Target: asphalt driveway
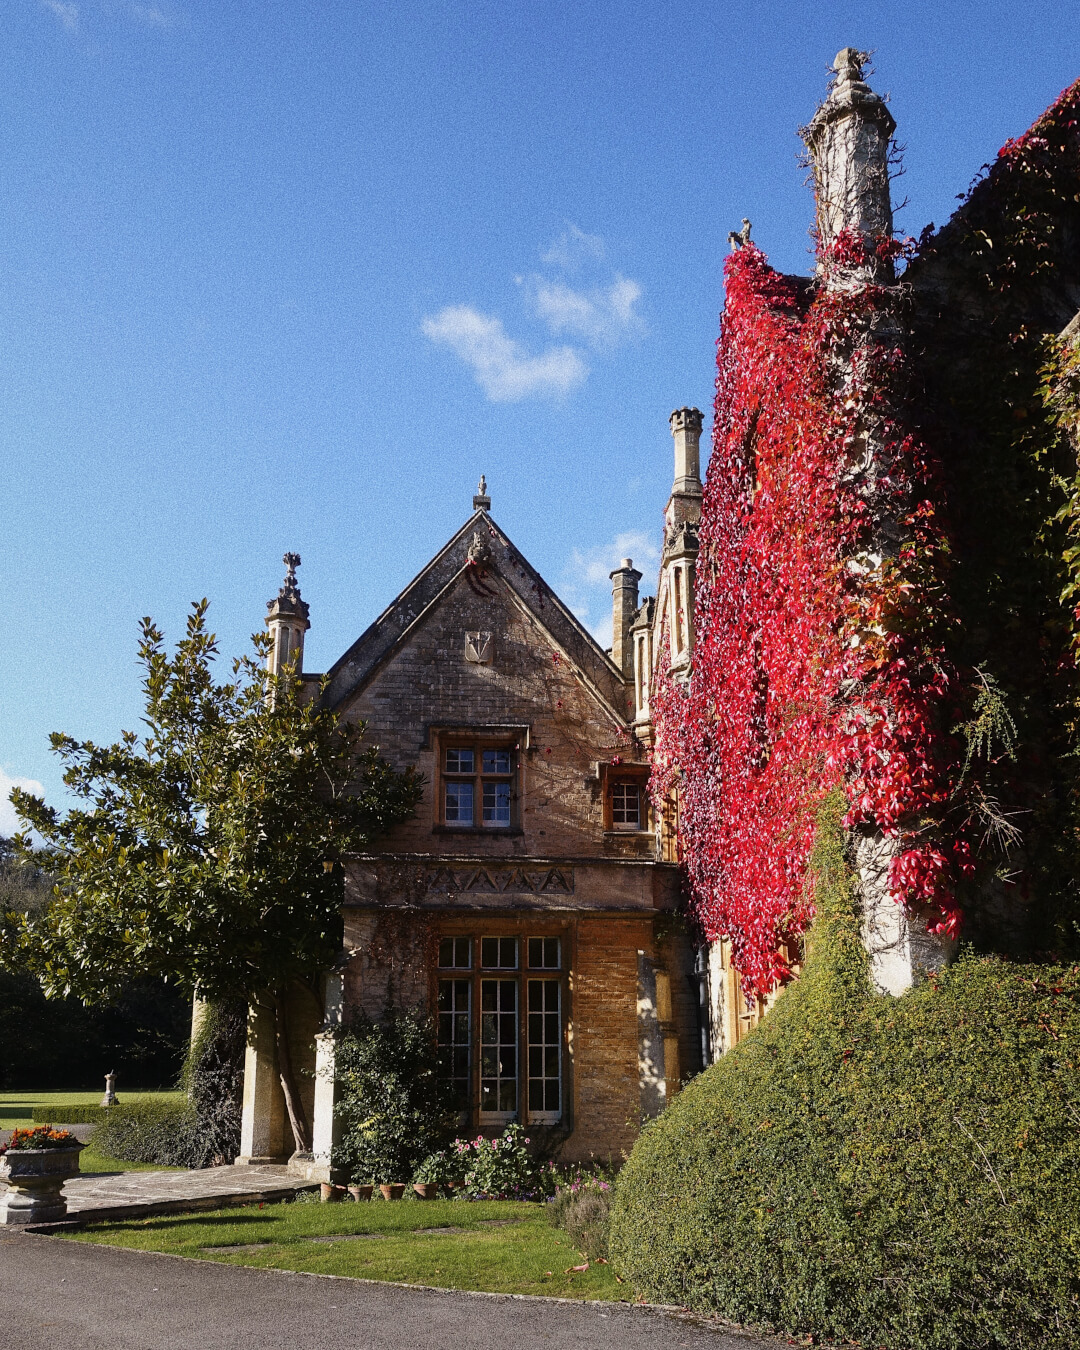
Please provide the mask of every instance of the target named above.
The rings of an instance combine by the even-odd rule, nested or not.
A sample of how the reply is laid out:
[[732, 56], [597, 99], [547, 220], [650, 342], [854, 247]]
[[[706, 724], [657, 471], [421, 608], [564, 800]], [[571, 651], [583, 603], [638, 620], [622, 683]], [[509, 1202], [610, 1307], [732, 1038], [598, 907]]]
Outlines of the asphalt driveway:
[[435, 1291], [246, 1268], [87, 1244], [0, 1229], [0, 1350], [507, 1350], [677, 1350], [775, 1350], [783, 1343], [687, 1322], [661, 1311], [620, 1306]]

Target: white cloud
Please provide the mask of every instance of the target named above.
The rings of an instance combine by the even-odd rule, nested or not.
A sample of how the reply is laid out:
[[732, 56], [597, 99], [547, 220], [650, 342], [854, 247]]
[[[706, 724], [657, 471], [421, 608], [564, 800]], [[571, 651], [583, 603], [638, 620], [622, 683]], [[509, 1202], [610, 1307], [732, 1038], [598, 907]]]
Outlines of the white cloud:
[[607, 288], [595, 287], [586, 292], [575, 290], [564, 283], [535, 278], [533, 300], [537, 313], [556, 335], [566, 334], [583, 339], [596, 347], [610, 347], [633, 334], [643, 331], [644, 323], [634, 309], [643, 292], [638, 283], [617, 274], [613, 283]]
[[44, 788], [42, 784], [32, 779], [9, 775], [0, 767], [0, 837], [9, 837], [18, 831], [21, 827], [13, 805], [9, 802], [9, 795], [14, 786], [38, 796], [44, 796]]
[[149, 26], [170, 29], [174, 27], [176, 22], [173, 16], [164, 10], [154, 5], [141, 4], [133, 0], [126, 7], [127, 11], [131, 17]]
[[653, 591], [655, 575], [660, 559], [657, 543], [644, 532], [638, 530], [619, 533], [609, 543], [573, 550], [564, 570], [560, 591], [564, 600], [605, 649], [610, 648], [612, 640], [611, 573], [626, 558], [631, 558], [636, 569], [643, 574], [641, 589], [642, 594]]
[[587, 379], [588, 367], [577, 350], [568, 346], [550, 347], [538, 356], [530, 356], [519, 343], [506, 333], [500, 318], [484, 315], [467, 304], [446, 308], [422, 321], [422, 331], [431, 341], [447, 347], [471, 367], [478, 382], [492, 402], [514, 402], [530, 396], [564, 396]]
[[77, 30], [79, 14], [78, 6], [68, 0], [41, 0], [42, 6], [56, 16], [67, 31], [73, 33]]
[[567, 228], [540, 256], [543, 263], [559, 267], [566, 272], [573, 272], [585, 262], [592, 261], [603, 261], [606, 253], [603, 237], [596, 235], [590, 235], [571, 222], [567, 222]]

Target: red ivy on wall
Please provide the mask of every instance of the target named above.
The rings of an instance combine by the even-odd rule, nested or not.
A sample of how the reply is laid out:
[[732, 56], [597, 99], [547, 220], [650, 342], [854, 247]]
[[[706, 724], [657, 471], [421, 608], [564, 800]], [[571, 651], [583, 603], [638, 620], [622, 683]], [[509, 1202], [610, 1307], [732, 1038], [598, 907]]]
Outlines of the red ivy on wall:
[[[757, 246], [733, 252], [726, 267], [726, 303], [718, 349], [713, 448], [705, 489], [698, 564], [693, 670], [685, 688], [658, 675], [653, 700], [656, 739], [652, 784], [659, 803], [678, 780], [680, 841], [696, 918], [706, 937], [728, 936], [747, 990], [763, 994], [789, 975], [783, 944], [806, 929], [814, 910], [807, 868], [817, 811], [825, 794], [839, 782], [848, 793], [850, 826], [876, 828], [901, 841], [889, 879], [896, 900], [931, 908], [937, 929], [951, 933], [959, 928], [957, 881], [972, 868], [969, 840], [944, 825], [962, 760], [949, 729], [958, 719], [958, 681], [943, 655], [949, 618], [943, 581], [946, 548], [934, 505], [938, 495], [933, 462], [899, 419], [906, 378], [895, 326], [896, 288], [867, 285], [809, 293], [806, 283], [774, 272]], [[841, 235], [823, 262], [847, 274], [865, 260], [864, 242]], [[859, 473], [868, 425], [882, 448], [876, 475]], [[893, 525], [893, 543], [883, 560], [875, 550], [883, 519]], [[877, 253], [897, 252], [895, 241], [882, 240]]]

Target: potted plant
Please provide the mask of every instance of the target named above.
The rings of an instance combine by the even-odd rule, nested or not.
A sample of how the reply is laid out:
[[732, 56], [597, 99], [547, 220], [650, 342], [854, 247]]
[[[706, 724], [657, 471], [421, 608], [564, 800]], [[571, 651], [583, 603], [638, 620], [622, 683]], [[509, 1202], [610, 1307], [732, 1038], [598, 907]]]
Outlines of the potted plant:
[[7, 1146], [0, 1146], [0, 1178], [9, 1187], [0, 1200], [0, 1224], [24, 1224], [62, 1220], [66, 1215], [66, 1202], [61, 1191], [65, 1181], [79, 1173], [80, 1153], [84, 1146], [68, 1130], [55, 1130], [47, 1124], [30, 1129], [14, 1129]]
[[385, 1201], [400, 1200], [404, 1193], [405, 1187], [405, 1183], [381, 1183], [380, 1190]]
[[366, 1183], [350, 1183], [347, 1188], [354, 1201], [358, 1202], [371, 1200], [374, 1188], [373, 1180]]
[[446, 1150], [440, 1150], [429, 1155], [420, 1163], [415, 1172], [413, 1182], [414, 1191], [423, 1199], [432, 1200], [436, 1198], [440, 1186], [450, 1189], [459, 1184], [460, 1172]]

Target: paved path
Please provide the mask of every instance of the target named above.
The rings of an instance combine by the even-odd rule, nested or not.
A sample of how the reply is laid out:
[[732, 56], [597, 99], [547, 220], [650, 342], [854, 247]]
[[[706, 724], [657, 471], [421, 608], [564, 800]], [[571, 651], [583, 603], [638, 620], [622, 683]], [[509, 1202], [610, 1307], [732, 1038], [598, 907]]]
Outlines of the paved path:
[[310, 1187], [282, 1166], [223, 1166], [191, 1171], [82, 1174], [64, 1185], [69, 1218], [101, 1220], [206, 1209], [290, 1198], [299, 1190]]
[[1, 1350], [262, 1350], [508, 1350], [775, 1350], [786, 1344], [690, 1323], [662, 1311], [616, 1305], [455, 1293], [238, 1267], [99, 1246], [0, 1228], [0, 1281], [4, 1292], [0, 1312]]

